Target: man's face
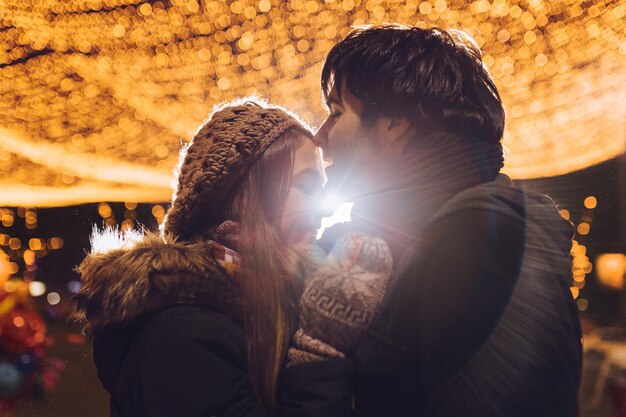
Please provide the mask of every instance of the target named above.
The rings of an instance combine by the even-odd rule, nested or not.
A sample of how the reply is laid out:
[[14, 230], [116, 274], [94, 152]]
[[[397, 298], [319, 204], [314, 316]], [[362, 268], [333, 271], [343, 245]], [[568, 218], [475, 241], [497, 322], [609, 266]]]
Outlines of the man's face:
[[350, 93], [347, 87], [341, 89], [340, 95], [336, 85], [328, 97], [327, 104], [329, 115], [316, 133], [315, 142], [324, 149], [324, 158], [333, 164], [326, 171], [329, 191], [340, 194], [345, 199], [349, 200], [367, 191], [367, 172], [377, 147], [376, 142], [375, 132], [370, 123], [364, 123], [362, 119], [363, 106], [360, 100]]

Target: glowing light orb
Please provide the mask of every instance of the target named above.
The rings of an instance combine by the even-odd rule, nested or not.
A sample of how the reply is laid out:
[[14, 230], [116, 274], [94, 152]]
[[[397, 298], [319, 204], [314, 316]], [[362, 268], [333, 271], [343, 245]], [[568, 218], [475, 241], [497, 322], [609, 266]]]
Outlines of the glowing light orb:
[[599, 256], [596, 261], [596, 273], [599, 280], [605, 285], [616, 289], [620, 289], [624, 287], [624, 282], [626, 271], [626, 257], [622, 254], [613, 253], [609, 254], [603, 254]]
[[32, 297], [38, 297], [46, 293], [46, 287], [44, 283], [39, 281], [33, 281], [28, 284], [29, 286], [29, 291]]

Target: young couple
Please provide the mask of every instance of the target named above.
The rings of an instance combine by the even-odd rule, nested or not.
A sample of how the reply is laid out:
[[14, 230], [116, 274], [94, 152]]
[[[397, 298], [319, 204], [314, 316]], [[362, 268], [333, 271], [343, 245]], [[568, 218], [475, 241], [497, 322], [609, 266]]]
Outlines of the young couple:
[[[502, 138], [505, 114], [500, 97], [473, 41], [459, 31], [386, 25], [356, 29], [331, 50], [323, 67], [321, 87], [330, 114], [315, 135], [286, 110], [259, 102], [243, 101], [222, 105], [204, 123], [181, 156], [175, 194], [160, 234], [120, 239], [116, 249], [90, 254], [80, 266], [84, 286], [77, 298], [78, 308], [94, 337], [94, 357], [102, 383], [111, 396], [111, 416], [137, 417], [252, 416], [365, 416], [369, 417], [448, 416], [576, 416], [581, 362], [581, 334], [576, 310], [569, 290], [571, 225], [562, 219], [550, 198], [517, 188], [500, 171], [503, 164]], [[352, 222], [336, 225], [311, 247], [320, 218], [319, 206], [325, 179], [320, 148], [332, 164], [327, 171], [329, 188], [355, 202]]]

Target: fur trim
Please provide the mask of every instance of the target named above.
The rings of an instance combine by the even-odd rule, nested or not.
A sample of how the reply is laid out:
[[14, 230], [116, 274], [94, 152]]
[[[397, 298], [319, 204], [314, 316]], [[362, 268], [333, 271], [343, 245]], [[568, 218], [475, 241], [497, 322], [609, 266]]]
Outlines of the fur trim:
[[102, 231], [94, 230], [92, 237], [92, 251], [77, 268], [82, 279], [83, 287], [75, 297], [75, 318], [86, 323], [88, 329], [127, 322], [145, 314], [170, 305], [183, 304], [204, 305], [238, 320], [241, 310], [235, 284], [223, 271], [212, 257], [210, 247], [202, 243], [182, 243], [170, 236], [163, 236], [149, 232], [124, 234], [109, 229]]

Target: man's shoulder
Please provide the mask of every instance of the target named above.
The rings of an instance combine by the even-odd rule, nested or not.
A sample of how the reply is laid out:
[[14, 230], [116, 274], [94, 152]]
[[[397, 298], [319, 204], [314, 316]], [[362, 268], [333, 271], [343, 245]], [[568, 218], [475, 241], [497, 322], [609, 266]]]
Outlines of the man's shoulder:
[[[482, 197], [460, 196], [463, 200], [451, 201], [432, 217], [418, 238], [404, 250], [399, 260], [399, 271], [404, 271], [406, 266], [421, 263], [433, 266], [436, 259], [447, 259], [451, 262], [474, 262], [480, 259], [484, 261], [488, 259], [493, 263], [509, 262], [513, 258], [520, 258], [523, 254], [523, 246], [527, 239], [527, 219], [522, 207], [515, 208], [498, 206], [500, 203], [490, 203], [481, 201]], [[501, 248], [509, 248], [512, 253], [502, 253]], [[441, 265], [447, 265], [445, 261]]]
[[433, 216], [430, 221], [432, 224], [448, 217], [458, 215], [463, 216], [465, 212], [476, 213], [492, 213], [492, 215], [506, 216], [513, 220], [523, 221], [526, 216], [528, 191], [518, 187], [514, 186], [510, 183], [505, 183], [494, 181], [463, 190], [454, 196], [444, 204]]

